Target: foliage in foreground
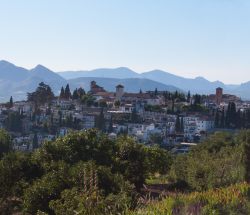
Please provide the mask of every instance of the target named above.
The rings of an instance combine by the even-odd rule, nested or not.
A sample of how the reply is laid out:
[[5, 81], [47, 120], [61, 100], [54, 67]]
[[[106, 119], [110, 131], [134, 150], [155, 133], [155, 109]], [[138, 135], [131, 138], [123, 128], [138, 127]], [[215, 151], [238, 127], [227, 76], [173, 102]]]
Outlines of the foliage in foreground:
[[[143, 185], [148, 176], [157, 172], [166, 174], [170, 168], [171, 164], [171, 157], [168, 152], [159, 148], [147, 147], [137, 143], [134, 139], [127, 137], [121, 137], [114, 141], [95, 130], [90, 130], [86, 131], [72, 133], [63, 138], [60, 138], [53, 142], [44, 143], [42, 147], [31, 153], [11, 152], [4, 149], [3, 157], [0, 161], [0, 211], [4, 214], [11, 214], [21, 211], [26, 214], [46, 213], [51, 214], [115, 214], [123, 214], [130, 209], [135, 208], [138, 196]], [[159, 163], [160, 158], [163, 162]]]
[[188, 188], [192, 191], [202, 191], [214, 188], [226, 187], [232, 184], [248, 181], [246, 175], [249, 164], [249, 158], [247, 158], [250, 142], [250, 138], [246, 140], [245, 137], [250, 135], [249, 131], [243, 131], [240, 133], [235, 135], [227, 133], [219, 132], [212, 135], [203, 143], [192, 149], [191, 152], [185, 155], [178, 155], [174, 161], [171, 170], [170, 176], [173, 181], [183, 187]]
[[[9, 136], [3, 131], [0, 132], [0, 147], [1, 151], [0, 170], [0, 214], [11, 214], [19, 212], [26, 214], [64, 214], [68, 215], [79, 214], [165, 214], [174, 214], [178, 215], [187, 214], [250, 214], [249, 207], [250, 157], [250, 131], [242, 131], [236, 134], [222, 133], [216, 133], [212, 135], [203, 143], [192, 149], [190, 153], [173, 157], [166, 151], [162, 149], [138, 144], [134, 139], [124, 136], [120, 137], [116, 140], [111, 140], [106, 136], [94, 130], [72, 133], [53, 142], [44, 143], [42, 147], [31, 153], [11, 152]], [[147, 179], [154, 181], [154, 175], [163, 176], [171, 183], [168, 187], [169, 196], [160, 202], [151, 202], [146, 208], [138, 209], [141, 200], [142, 188]], [[148, 200], [146, 199], [141, 203], [146, 204]]]
[[226, 188], [214, 189], [203, 192], [194, 192], [190, 194], [182, 194], [172, 195], [168, 197], [161, 201], [153, 201], [149, 203], [146, 207], [142, 208], [131, 214], [132, 215], [169, 215], [173, 214], [180, 215], [188, 214], [221, 215], [230, 214], [245, 215], [250, 214], [250, 201], [249, 197], [250, 185], [246, 183], [241, 183], [239, 184], [233, 185]]

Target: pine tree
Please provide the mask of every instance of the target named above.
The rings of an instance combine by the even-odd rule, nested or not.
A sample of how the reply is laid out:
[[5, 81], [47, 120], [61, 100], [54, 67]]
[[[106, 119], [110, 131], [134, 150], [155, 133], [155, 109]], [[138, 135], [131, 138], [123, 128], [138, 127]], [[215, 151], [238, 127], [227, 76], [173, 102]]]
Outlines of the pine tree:
[[175, 99], [178, 98], [178, 94], [179, 95], [177, 90], [176, 89], [174, 96]]
[[216, 110], [215, 119], [215, 126], [216, 128], [220, 127], [220, 115], [218, 110]]
[[225, 111], [223, 106], [221, 117], [220, 120], [220, 128], [224, 128], [225, 126]]
[[81, 86], [78, 90], [78, 95], [80, 99], [87, 93], [85, 91]]
[[133, 108], [131, 115], [131, 121], [132, 123], [136, 123], [138, 119], [138, 114], [137, 116], [136, 108]]
[[68, 83], [65, 88], [65, 99], [70, 99], [71, 97], [71, 93], [70, 88]]
[[173, 95], [172, 97], [172, 113], [174, 113], [175, 109], [175, 99]]
[[154, 91], [155, 96], [158, 95], [158, 90], [159, 89], [155, 88], [155, 93]]
[[29, 93], [28, 94], [28, 100], [29, 102], [33, 102], [38, 106], [46, 103], [50, 103], [53, 100], [54, 96], [53, 91], [52, 93], [51, 87], [43, 82], [41, 82], [37, 88], [35, 92]]
[[9, 107], [12, 108], [13, 106], [13, 99], [11, 95], [9, 103]]
[[97, 116], [96, 127], [97, 128], [101, 131], [105, 131], [105, 121], [104, 117], [103, 108], [102, 108], [100, 113], [98, 117]]
[[75, 100], [79, 99], [78, 91], [77, 87], [73, 92], [72, 99]]
[[181, 119], [181, 132], [184, 132], [184, 121], [182, 116]]
[[178, 132], [182, 131], [181, 130], [181, 125], [179, 115], [177, 115], [175, 127], [175, 131]]
[[240, 110], [238, 110], [236, 114], [236, 127], [238, 128], [242, 128], [242, 115]]
[[111, 133], [113, 132], [113, 121], [112, 116], [111, 116], [108, 129], [108, 132]]
[[190, 103], [191, 96], [190, 91], [188, 91], [187, 100], [188, 103]]
[[33, 149], [37, 149], [38, 147], [38, 138], [37, 133], [35, 133], [33, 139], [33, 144], [32, 142], [33, 146]]
[[60, 96], [59, 96], [61, 99], [65, 98], [65, 91], [63, 85], [61, 88]]
[[234, 102], [229, 102], [227, 111], [226, 116], [225, 122], [227, 128], [235, 128], [237, 120], [236, 106]]

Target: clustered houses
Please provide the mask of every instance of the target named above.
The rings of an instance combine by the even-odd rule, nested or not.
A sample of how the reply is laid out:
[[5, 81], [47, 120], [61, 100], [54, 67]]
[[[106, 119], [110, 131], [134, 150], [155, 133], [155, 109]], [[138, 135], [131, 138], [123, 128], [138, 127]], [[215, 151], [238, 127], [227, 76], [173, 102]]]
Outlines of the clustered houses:
[[185, 139], [195, 142], [195, 138], [199, 138], [208, 131], [212, 130], [214, 127], [214, 118], [208, 116], [192, 115], [188, 115], [184, 117], [183, 116], [184, 130], [184, 135]]
[[[140, 142], [150, 144], [158, 144], [168, 147], [173, 147], [178, 144], [183, 143], [198, 143], [201, 139], [206, 137], [207, 133], [214, 129], [215, 123], [214, 115], [212, 113], [214, 109], [227, 104], [228, 99], [234, 99], [238, 102], [240, 101], [237, 97], [229, 96], [224, 96], [221, 88], [216, 89], [216, 95], [211, 95], [201, 102], [203, 106], [211, 110], [206, 112], [198, 111], [188, 111], [184, 108], [181, 112], [179, 107], [185, 107], [191, 106], [194, 101], [183, 94], [153, 91], [149, 92], [127, 93], [124, 86], [120, 84], [116, 86], [115, 92], [108, 92], [102, 87], [98, 86], [93, 80], [90, 84], [90, 91], [79, 98], [75, 98], [77, 91], [69, 98], [61, 97], [57, 97], [49, 104], [45, 104], [38, 107], [34, 103], [26, 101], [16, 102], [11, 106], [4, 104], [0, 105], [0, 127], [8, 130], [11, 134], [13, 138], [13, 145], [15, 150], [31, 151], [40, 146], [45, 141], [51, 141], [58, 137], [65, 136], [70, 130], [81, 130], [97, 128], [108, 134], [110, 138], [115, 138], [120, 134], [127, 134], [132, 136]], [[249, 104], [245, 103], [241, 103], [240, 109], [245, 109], [249, 108]], [[81, 88], [81, 92], [85, 91]]]

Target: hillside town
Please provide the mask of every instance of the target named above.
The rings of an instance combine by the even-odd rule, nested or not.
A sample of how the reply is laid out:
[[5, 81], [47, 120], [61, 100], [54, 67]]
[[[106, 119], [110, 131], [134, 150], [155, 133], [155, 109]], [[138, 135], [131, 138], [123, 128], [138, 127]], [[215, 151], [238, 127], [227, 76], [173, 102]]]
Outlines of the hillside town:
[[26, 101], [17, 101], [13, 102], [12, 96], [9, 102], [1, 104], [0, 109], [0, 127], [6, 129], [11, 135], [14, 149], [24, 151], [32, 151], [42, 145], [44, 141], [51, 141], [59, 137], [63, 137], [70, 131], [96, 128], [108, 134], [108, 138], [115, 139], [119, 135], [126, 134], [132, 136], [141, 143], [150, 145], [157, 144], [161, 147], [170, 149], [174, 153], [184, 153], [188, 151], [189, 147], [197, 144], [206, 138], [208, 134], [223, 129], [235, 129], [249, 126], [249, 118], [250, 103], [242, 100], [236, 96], [232, 95], [224, 94], [222, 88], [217, 88], [214, 95], [191, 95], [190, 92], [177, 92], [158, 91], [157, 88], [153, 91], [133, 93], [126, 93], [126, 86], [119, 84], [113, 92], [108, 92], [94, 81], [90, 82], [90, 91], [86, 93], [83, 88], [74, 89], [72, 93], [69, 85], [62, 88], [59, 96], [55, 96], [50, 87], [44, 83], [40, 83], [35, 92], [28, 94]]

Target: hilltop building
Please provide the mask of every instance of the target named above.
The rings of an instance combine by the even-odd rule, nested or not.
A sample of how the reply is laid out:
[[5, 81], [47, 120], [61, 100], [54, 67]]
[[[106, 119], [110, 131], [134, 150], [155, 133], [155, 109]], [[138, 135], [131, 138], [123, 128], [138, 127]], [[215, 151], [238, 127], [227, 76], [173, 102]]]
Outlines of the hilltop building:
[[98, 85], [97, 85], [95, 81], [91, 81], [90, 86], [90, 92], [94, 94], [101, 92], [106, 92], [103, 87], [101, 87]]
[[223, 93], [223, 88], [219, 87], [217, 88], [216, 89], [216, 104], [219, 105], [220, 105], [221, 101], [222, 103]]
[[120, 84], [116, 86], [116, 95], [115, 93], [116, 96], [116, 100], [119, 100], [119, 102], [124, 94], [124, 86]]

